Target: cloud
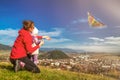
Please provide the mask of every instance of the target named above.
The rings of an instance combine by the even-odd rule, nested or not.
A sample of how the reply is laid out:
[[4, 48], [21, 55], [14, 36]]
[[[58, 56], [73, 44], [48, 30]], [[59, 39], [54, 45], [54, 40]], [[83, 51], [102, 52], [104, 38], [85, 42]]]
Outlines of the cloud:
[[71, 23], [73, 24], [84, 23], [88, 22], [88, 20], [86, 19], [79, 19], [75, 20]]
[[2, 36], [3, 35], [12, 37], [16, 37], [18, 34], [17, 35], [18, 31], [18, 30], [13, 29], [9, 28], [8, 29], [0, 30], [0, 35]]
[[116, 46], [102, 46], [92, 45], [90, 46], [80, 46], [79, 48], [86, 51], [93, 52], [120, 52], [119, 48]]
[[[62, 32], [63, 29], [61, 28], [54, 28], [53, 31], [50, 32], [42, 31], [43, 30], [39, 31], [40, 36], [41, 35], [48, 35], [54, 37], [60, 36]], [[18, 34], [18, 30], [16, 29], [6, 28], [8, 29], [0, 30], [0, 35], [3, 35], [11, 37], [16, 37]]]
[[89, 52], [110, 52], [108, 53], [112, 52], [110, 53], [115, 52], [120, 52], [119, 48], [120, 46], [120, 37], [115, 37], [111, 36], [111, 37], [100, 38], [94, 37], [89, 37], [89, 40], [93, 40], [91, 41], [93, 42], [89, 41], [83, 44], [78, 43], [76, 44], [77, 43], [72, 43], [63, 47], [73, 49], [77, 50], [81, 50]]
[[91, 43], [89, 43], [90, 45], [80, 47], [89, 51], [94, 51], [103, 52], [101, 51], [106, 52], [120, 52], [119, 48], [120, 46], [120, 37], [116, 37], [112, 36], [110, 37], [106, 37], [102, 39], [101, 38], [93, 37], [88, 38], [94, 41]]
[[104, 41], [104, 39], [102, 39], [94, 37], [92, 37], [88, 38], [94, 41]]
[[95, 37], [90, 37], [89, 39], [93, 40], [93, 43], [90, 44], [92, 45], [97, 43], [97, 45], [113, 45], [120, 46], [120, 37], [116, 37], [110, 36], [112, 37], [106, 37], [102, 39]]
[[93, 40], [94, 42], [92, 44], [96, 43], [97, 41], [99, 45], [100, 44], [102, 43], [102, 45], [117, 45], [115, 46], [120, 45], [120, 37], [116, 37], [110, 36], [112, 37], [106, 37], [102, 39], [95, 37], [90, 37], [89, 39]]
[[18, 34], [18, 30], [17, 29], [13, 29], [9, 28], [8, 29], [0, 30], [0, 34], [1, 38], [0, 39], [0, 43], [2, 44], [11, 45], [9, 46], [13, 45], [13, 43]]
[[115, 37], [111, 36], [113, 37], [107, 37], [104, 39], [108, 40], [115, 41], [120, 41], [120, 37]]
[[116, 28], [120, 28], [120, 26], [116, 26]]
[[[18, 34], [18, 30], [12, 29], [9, 28], [9, 29], [0, 30], [0, 36], [3, 38], [0, 38], [0, 43], [2, 43], [8, 45], [12, 45], [14, 41]], [[48, 32], [44, 31], [39, 31], [39, 35], [43, 35], [41, 36], [45, 35], [49, 36], [52, 38], [51, 41], [47, 41], [47, 43], [57, 43], [61, 42], [70, 41], [70, 39], [62, 38], [59, 37], [61, 37], [63, 30], [62, 28], [54, 28], [53, 31]], [[59, 39], [54, 38], [51, 37], [58, 37], [56, 38], [60, 38]]]
[[15, 40], [15, 38], [12, 38], [8, 36], [0, 36], [3, 38], [0, 38], [0, 44], [4, 44], [7, 45], [12, 46]]
[[52, 42], [53, 43], [57, 43], [64, 42], [73, 41], [71, 39], [61, 38], [58, 39], [54, 38], [53, 39], [52, 38], [50, 42], [49, 40], [50, 44]]
[[116, 45], [120, 46], [120, 37], [115, 37], [111, 36], [113, 37], [107, 37], [105, 38], [105, 42], [104, 43], [115, 45]]
[[45, 35], [53, 37], [57, 37], [61, 35], [63, 29], [61, 28], [56, 28], [52, 29], [55, 30], [50, 32], [43, 31], [39, 31], [39, 35]]

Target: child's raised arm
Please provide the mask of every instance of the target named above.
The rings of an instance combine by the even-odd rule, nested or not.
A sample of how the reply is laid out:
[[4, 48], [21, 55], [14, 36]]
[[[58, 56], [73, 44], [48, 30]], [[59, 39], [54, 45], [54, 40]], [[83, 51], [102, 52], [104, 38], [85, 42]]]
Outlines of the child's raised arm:
[[48, 36], [42, 36], [42, 38], [44, 38], [48, 40], [50, 40], [52, 39]]

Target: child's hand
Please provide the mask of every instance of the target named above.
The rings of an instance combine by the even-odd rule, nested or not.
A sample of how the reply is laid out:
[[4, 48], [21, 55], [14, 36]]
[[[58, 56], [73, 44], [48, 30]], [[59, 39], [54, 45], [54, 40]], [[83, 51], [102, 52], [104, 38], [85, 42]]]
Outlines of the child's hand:
[[42, 37], [48, 40], [50, 40], [52, 39], [48, 36], [44, 36]]
[[41, 46], [44, 44], [44, 40], [41, 40], [40, 44], [38, 45]]

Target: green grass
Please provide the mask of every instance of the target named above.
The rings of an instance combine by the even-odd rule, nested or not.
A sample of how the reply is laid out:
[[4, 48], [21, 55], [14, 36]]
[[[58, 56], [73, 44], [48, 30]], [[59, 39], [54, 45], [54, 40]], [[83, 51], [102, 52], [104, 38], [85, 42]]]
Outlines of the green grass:
[[38, 74], [32, 73], [30, 72], [25, 70], [19, 71], [16, 73], [12, 70], [12, 65], [10, 63], [6, 62], [0, 62], [0, 80], [116, 80], [114, 79], [109, 77], [97, 75], [88, 74], [80, 73], [72, 72], [68, 71], [64, 71], [60, 70], [52, 69], [40, 66], [41, 72], [42, 73], [36, 73]]

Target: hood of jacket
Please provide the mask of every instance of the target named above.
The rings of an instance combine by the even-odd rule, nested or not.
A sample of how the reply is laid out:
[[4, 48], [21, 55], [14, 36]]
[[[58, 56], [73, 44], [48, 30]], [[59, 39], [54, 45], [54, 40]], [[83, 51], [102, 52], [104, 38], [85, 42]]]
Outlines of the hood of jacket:
[[30, 34], [30, 32], [22, 28], [22, 29], [18, 31], [18, 34], [21, 36], [25, 36], [29, 34]]

